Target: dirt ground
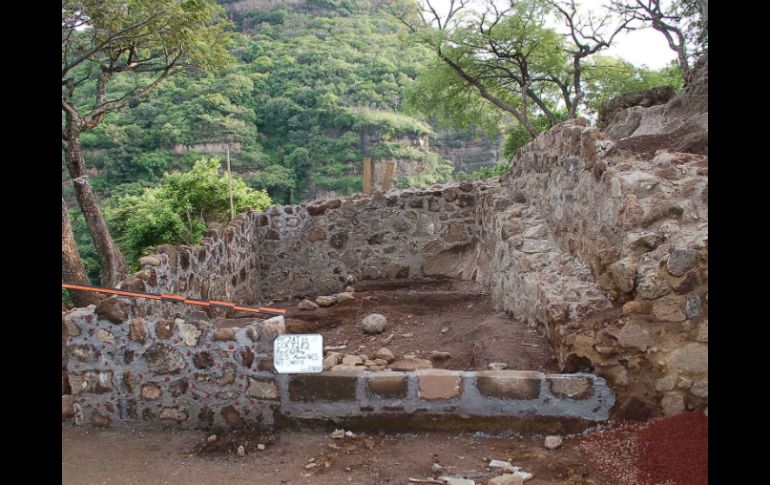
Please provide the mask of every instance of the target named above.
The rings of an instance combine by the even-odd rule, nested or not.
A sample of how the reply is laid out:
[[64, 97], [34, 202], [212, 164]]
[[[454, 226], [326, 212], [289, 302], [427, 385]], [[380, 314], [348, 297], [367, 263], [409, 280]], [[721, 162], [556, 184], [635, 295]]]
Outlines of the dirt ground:
[[[347, 346], [341, 353], [363, 354], [372, 357], [379, 348], [388, 347], [398, 359], [408, 353], [415, 353], [418, 358], [430, 359], [431, 352], [448, 352], [451, 357], [445, 360], [433, 359], [434, 367], [462, 370], [487, 370], [490, 362], [507, 363], [507, 369], [558, 372], [552, 349], [545, 336], [523, 322], [512, 319], [503, 312], [495, 310], [489, 295], [482, 292], [471, 282], [452, 280], [427, 281], [418, 283], [395, 280], [379, 280], [355, 284], [355, 300], [331, 307], [310, 311], [297, 309], [298, 299], [270, 305], [287, 310], [286, 320], [289, 333], [320, 333], [324, 338], [324, 346]], [[367, 335], [359, 327], [360, 319], [372, 313], [379, 313], [387, 317], [388, 324], [383, 334]]]
[[328, 431], [285, 431], [272, 436], [272, 441], [264, 451], [256, 451], [241, 457], [231, 453], [208, 454], [195, 452], [206, 440], [208, 433], [197, 431], [88, 430], [70, 425], [62, 425], [62, 464], [63, 484], [184, 484], [258, 484], [263, 485], [294, 484], [335, 485], [349, 483], [359, 485], [409, 485], [409, 478], [431, 478], [433, 463], [443, 466], [443, 474], [469, 478], [482, 485], [490, 478], [499, 475], [486, 465], [490, 459], [507, 460], [535, 476], [526, 485], [618, 485], [603, 477], [583, 459], [577, 449], [578, 437], [566, 438], [561, 448], [551, 451], [544, 449], [542, 438], [532, 437], [521, 438], [470, 434], [433, 433], [357, 435], [351, 438], [333, 439]]

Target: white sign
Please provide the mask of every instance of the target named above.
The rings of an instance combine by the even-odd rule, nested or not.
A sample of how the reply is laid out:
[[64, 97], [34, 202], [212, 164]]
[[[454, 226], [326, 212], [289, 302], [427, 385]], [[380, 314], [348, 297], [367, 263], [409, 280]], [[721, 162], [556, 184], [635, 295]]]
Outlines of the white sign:
[[274, 366], [278, 372], [283, 374], [292, 373], [319, 373], [323, 371], [323, 337], [319, 334], [285, 334], [283, 335], [278, 335], [274, 341]]

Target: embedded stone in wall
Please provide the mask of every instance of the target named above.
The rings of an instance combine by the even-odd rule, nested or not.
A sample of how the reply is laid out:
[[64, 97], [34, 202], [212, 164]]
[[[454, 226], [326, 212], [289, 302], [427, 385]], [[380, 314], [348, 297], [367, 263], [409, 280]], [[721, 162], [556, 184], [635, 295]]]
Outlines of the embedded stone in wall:
[[316, 242], [321, 241], [326, 239], [326, 232], [323, 230], [319, 228], [313, 228], [308, 235], [308, 241], [312, 242]]
[[213, 367], [214, 361], [212, 357], [209, 352], [205, 351], [201, 352], [195, 354], [193, 358], [193, 362], [196, 368], [203, 369]]
[[222, 377], [217, 380], [217, 384], [222, 386], [232, 384], [235, 380], [236, 374], [236, 370], [234, 364], [229, 363], [224, 366]]
[[183, 343], [188, 346], [196, 346], [198, 343], [198, 339], [202, 333], [195, 325], [189, 324], [180, 319], [176, 319], [176, 327], [177, 327], [179, 336]]
[[243, 366], [248, 369], [252, 367], [255, 357], [254, 353], [248, 348], [246, 348], [240, 352]]
[[169, 389], [172, 396], [174, 397], [178, 397], [186, 393], [189, 387], [188, 382], [184, 379], [179, 379], [172, 384]]
[[260, 334], [267, 340], [271, 340], [278, 336], [286, 333], [286, 327], [284, 317], [280, 316], [276, 316], [259, 323]]
[[609, 268], [609, 274], [617, 289], [624, 294], [633, 291], [636, 274], [636, 265], [628, 258], [612, 264]]
[[292, 375], [289, 384], [289, 399], [292, 401], [338, 401], [355, 400], [358, 372], [351, 370], [338, 370], [326, 372], [322, 374], [308, 374]]
[[591, 394], [593, 382], [592, 378], [583, 376], [549, 376], [548, 380], [551, 392], [558, 397], [581, 400], [586, 398]]
[[670, 295], [659, 299], [653, 303], [652, 314], [656, 319], [661, 321], [676, 322], [684, 321], [687, 317], [683, 309], [683, 303], [682, 299], [674, 295]]
[[643, 351], [654, 344], [654, 340], [647, 330], [638, 324], [633, 322], [628, 322], [619, 330], [612, 333], [617, 339], [619, 344], [623, 347], [627, 347], [636, 348]]
[[670, 367], [686, 372], [701, 373], [706, 373], [708, 370], [708, 345], [701, 343], [689, 343], [680, 348], [673, 351], [668, 358], [668, 363]]
[[637, 294], [644, 299], [651, 300], [659, 298], [666, 295], [671, 292], [671, 285], [656, 271], [650, 271], [642, 274], [639, 279], [639, 283], [637, 289]]
[[542, 374], [534, 371], [481, 371], [477, 373], [476, 386], [480, 393], [485, 396], [511, 400], [524, 400], [537, 399], [540, 393]]
[[185, 364], [182, 355], [176, 350], [169, 346], [159, 343], [150, 346], [144, 355], [149, 370], [157, 374], [174, 374], [185, 368]]
[[698, 259], [698, 252], [693, 250], [685, 249], [674, 249], [670, 255], [667, 264], [667, 268], [670, 273], [675, 276], [682, 276], [695, 265]]
[[87, 344], [85, 345], [76, 345], [69, 348], [70, 355], [83, 362], [96, 362], [99, 358], [101, 354], [93, 345]]
[[367, 377], [367, 388], [371, 395], [376, 397], [389, 399], [406, 398], [407, 394], [407, 380], [405, 374], [393, 373], [379, 372]]
[[157, 338], [162, 339], [169, 339], [173, 336], [174, 321], [172, 320], [163, 319], [156, 322], [155, 325], [155, 333]]
[[267, 399], [274, 400], [279, 398], [278, 390], [276, 384], [272, 381], [256, 380], [249, 377], [249, 386], [247, 390], [247, 396], [259, 399]]
[[98, 329], [96, 333], [97, 339], [102, 342], [115, 346], [116, 344], [115, 338], [113, 334], [103, 329]]
[[111, 423], [111, 418], [98, 412], [99, 411], [94, 411], [91, 420], [91, 425], [98, 427], [109, 427]]
[[141, 397], [147, 400], [156, 400], [160, 398], [162, 393], [161, 388], [156, 384], [143, 384], [140, 393]]
[[450, 223], [448, 227], [447, 233], [446, 240], [450, 242], [455, 242], [464, 241], [469, 238], [468, 234], [463, 223]]
[[129, 314], [128, 307], [129, 303], [123, 299], [113, 296], [102, 300], [96, 307], [95, 311], [98, 317], [109, 321], [115, 324], [121, 324], [127, 319]]
[[229, 327], [224, 328], [217, 328], [214, 332], [213, 336], [213, 340], [218, 341], [230, 341], [235, 340], [236, 332], [237, 328]]
[[462, 392], [462, 377], [455, 371], [440, 369], [423, 369], [415, 371], [418, 380], [419, 398], [426, 400], [445, 400], [459, 397]]
[[160, 415], [160, 419], [165, 420], [169, 420], [181, 423], [187, 420], [188, 418], [186, 411], [175, 408], [166, 407], [162, 410]]
[[147, 331], [144, 320], [141, 318], [134, 318], [131, 323], [129, 327], [129, 339], [138, 342], [142, 343], [146, 340], [147, 336]]
[[347, 233], [341, 232], [335, 234], [330, 237], [329, 242], [331, 246], [335, 249], [343, 249], [348, 241], [348, 237]]
[[70, 373], [68, 376], [73, 395], [87, 393], [102, 394], [113, 391], [113, 382], [112, 384], [113, 375], [112, 371], [85, 371], [79, 374]]

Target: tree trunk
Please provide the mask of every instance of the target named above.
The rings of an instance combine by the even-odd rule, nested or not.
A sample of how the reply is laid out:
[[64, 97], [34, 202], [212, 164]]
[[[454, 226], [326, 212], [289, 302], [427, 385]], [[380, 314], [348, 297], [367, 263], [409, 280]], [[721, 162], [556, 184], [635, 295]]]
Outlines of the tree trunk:
[[[62, 200], [62, 280], [67, 283], [90, 284], [85, 270], [84, 265], [78, 251], [69, 220], [68, 212], [63, 197]], [[74, 303], [78, 307], [84, 307], [90, 304], [96, 303], [100, 300], [91, 293], [73, 290], [70, 294]]]
[[65, 149], [66, 163], [69, 174], [73, 182], [78, 203], [85, 217], [95, 247], [100, 256], [102, 268], [102, 286], [113, 287], [119, 282], [126, 278], [126, 265], [122, 254], [110, 236], [107, 226], [87, 177], [81, 151], [79, 136], [80, 132], [79, 120], [73, 120], [67, 114], [67, 143]]

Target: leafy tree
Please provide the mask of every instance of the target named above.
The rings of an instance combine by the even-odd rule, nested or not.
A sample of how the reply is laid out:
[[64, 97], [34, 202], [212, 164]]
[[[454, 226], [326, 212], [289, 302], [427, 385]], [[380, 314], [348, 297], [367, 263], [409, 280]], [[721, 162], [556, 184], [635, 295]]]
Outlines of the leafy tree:
[[635, 25], [641, 25], [645, 27], [651, 27], [661, 33], [666, 39], [669, 46], [677, 55], [677, 60], [682, 79], [686, 85], [689, 80], [693, 54], [699, 55], [708, 49], [708, 30], [707, 21], [708, 17], [707, 0], [675, 0], [664, 5], [660, 0], [612, 0], [611, 7]]
[[[166, 173], [159, 187], [145, 189], [141, 195], [125, 195], [107, 199], [105, 203], [107, 217], [118, 242], [129, 257], [129, 261], [136, 261], [138, 257], [160, 244], [197, 244], [205, 233], [207, 225], [213, 222], [226, 223], [230, 217], [230, 205], [228, 191], [228, 180], [226, 174], [219, 175], [220, 160], [214, 158], [204, 159], [197, 162], [189, 172]], [[233, 205], [237, 213], [249, 208], [262, 211], [272, 203], [268, 194], [263, 190], [258, 191], [251, 188], [239, 177], [232, 178]]]
[[677, 90], [682, 89], [682, 80], [679, 67], [676, 63], [658, 70], [652, 70], [645, 67], [637, 67], [630, 63], [619, 58], [598, 56], [592, 59], [586, 71], [586, 105], [589, 111], [593, 113], [597, 112], [601, 106], [614, 97], [619, 95], [661, 86], [670, 86]]
[[85, 216], [95, 246], [100, 255], [103, 268], [102, 283], [111, 287], [126, 276], [125, 260], [113, 242], [87, 177], [80, 141], [81, 134], [98, 126], [107, 113], [130, 106], [153, 91], [168, 77], [190, 68], [207, 69], [222, 66], [227, 62], [225, 23], [221, 8], [212, 0], [62, 0], [62, 147], [67, 168], [73, 182], [78, 203]]
[[[584, 60], [610, 46], [615, 36], [624, 29], [630, 20], [621, 18], [612, 28], [607, 28], [611, 20], [609, 13], [599, 20], [589, 15], [579, 15], [574, 2], [565, 3], [555, 0], [524, 0], [511, 2], [508, 7], [500, 9], [494, 0], [486, 0], [484, 10], [469, 9], [470, 0], [451, 0], [446, 12], [441, 12], [428, 0], [404, 0], [396, 3], [395, 14], [413, 33], [415, 39], [431, 47], [439, 60], [455, 74], [450, 89], [457, 92], [461, 85], [471, 88], [478, 96], [510, 115], [534, 137], [539, 132], [530, 118], [544, 115], [552, 125], [558, 122], [557, 110], [560, 104], [566, 109], [569, 119], [577, 116], [585, 94], [583, 90]], [[546, 26], [546, 19], [555, 17], [568, 28], [564, 35]], [[448, 77], [448, 69], [442, 76]]]

